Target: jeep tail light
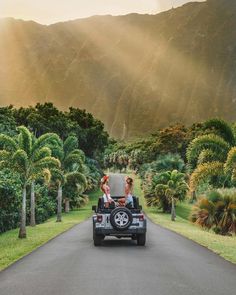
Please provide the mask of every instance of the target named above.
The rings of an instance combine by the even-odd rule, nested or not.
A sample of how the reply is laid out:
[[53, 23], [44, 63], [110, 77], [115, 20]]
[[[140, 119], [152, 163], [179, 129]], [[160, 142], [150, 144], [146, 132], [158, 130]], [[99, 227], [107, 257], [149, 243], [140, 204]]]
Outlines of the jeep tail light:
[[97, 222], [102, 222], [103, 218], [103, 216], [101, 215], [97, 215]]
[[142, 215], [139, 215], [139, 221], [144, 221], [144, 214], [140, 214]]

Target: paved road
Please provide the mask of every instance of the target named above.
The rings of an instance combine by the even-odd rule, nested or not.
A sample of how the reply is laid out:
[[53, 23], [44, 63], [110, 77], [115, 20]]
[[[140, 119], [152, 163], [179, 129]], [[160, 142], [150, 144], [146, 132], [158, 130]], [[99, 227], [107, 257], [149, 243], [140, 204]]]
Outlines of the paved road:
[[145, 295], [230, 295], [235, 294], [236, 286], [236, 266], [231, 264], [204, 248], [174, 233], [148, 222], [148, 237], [146, 247], [138, 247], [134, 241], [128, 240], [120, 240], [113, 238], [104, 241], [103, 247], [93, 247], [91, 221], [88, 220], [56, 238], [26, 257], [22, 259], [4, 271], [0, 273], [0, 295], [95, 295], [103, 295], [107, 294], [118, 295]]

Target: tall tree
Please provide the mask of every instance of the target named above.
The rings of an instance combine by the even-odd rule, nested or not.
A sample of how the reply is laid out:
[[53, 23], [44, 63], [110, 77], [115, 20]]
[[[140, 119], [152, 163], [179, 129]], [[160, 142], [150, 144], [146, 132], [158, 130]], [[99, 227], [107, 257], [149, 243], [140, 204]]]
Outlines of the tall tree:
[[169, 211], [170, 206], [171, 208], [171, 220], [174, 221], [176, 217], [175, 208], [175, 204], [178, 200], [182, 201], [185, 197], [188, 189], [188, 186], [185, 180], [185, 174], [181, 173], [176, 170], [168, 171], [156, 174], [152, 179], [152, 183], [151, 186], [145, 195], [148, 205], [161, 206], [165, 211]]
[[60, 222], [61, 220], [62, 200], [62, 197], [64, 197], [65, 205], [65, 212], [68, 213], [70, 209], [70, 202], [72, 197], [78, 196], [79, 192], [84, 191], [87, 185], [87, 180], [85, 174], [85, 156], [82, 150], [78, 149], [78, 140], [76, 136], [72, 135], [68, 137], [63, 143], [60, 150], [53, 150], [53, 153], [60, 158], [61, 165], [60, 169], [53, 169], [52, 172], [53, 179], [57, 185], [57, 204], [58, 202], [57, 211], [57, 221]]

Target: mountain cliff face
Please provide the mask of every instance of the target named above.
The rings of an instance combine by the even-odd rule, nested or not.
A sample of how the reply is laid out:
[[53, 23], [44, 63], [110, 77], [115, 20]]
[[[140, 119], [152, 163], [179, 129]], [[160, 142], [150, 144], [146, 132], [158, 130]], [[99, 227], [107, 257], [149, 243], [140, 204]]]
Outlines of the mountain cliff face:
[[51, 101], [61, 108], [66, 109], [71, 105], [86, 109], [102, 120], [112, 136], [123, 138], [138, 136], [177, 121], [187, 124], [214, 116], [218, 116], [230, 120], [236, 120], [236, 0], [208, 0], [207, 2], [186, 4], [182, 7], [156, 15], [143, 15], [133, 14], [125, 16], [99, 16], [46, 26], [35, 23], [11, 19], [0, 19], [0, 105], [13, 104], [17, 106], [33, 104], [37, 102]]

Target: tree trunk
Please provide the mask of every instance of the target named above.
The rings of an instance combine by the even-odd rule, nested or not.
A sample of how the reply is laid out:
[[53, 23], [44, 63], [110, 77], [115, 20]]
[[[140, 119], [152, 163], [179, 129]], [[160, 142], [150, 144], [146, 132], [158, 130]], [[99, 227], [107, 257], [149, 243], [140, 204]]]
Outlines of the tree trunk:
[[196, 195], [196, 191], [192, 191], [191, 194], [191, 203], [194, 203], [197, 199]]
[[24, 185], [22, 193], [22, 204], [21, 213], [20, 228], [18, 237], [22, 239], [22, 238], [26, 238], [26, 185]]
[[69, 213], [70, 209], [70, 201], [67, 197], [65, 200], [65, 213]]
[[36, 182], [32, 181], [31, 186], [31, 196], [30, 211], [30, 226], [34, 227], [36, 225], [35, 218], [35, 183]]
[[62, 216], [61, 218], [62, 212], [62, 188], [60, 184], [58, 187], [57, 203], [57, 221], [55, 222], [61, 222], [62, 220]]
[[174, 221], [175, 221], [176, 217], [175, 206], [174, 198], [172, 196], [172, 200], [171, 215], [171, 220]]

